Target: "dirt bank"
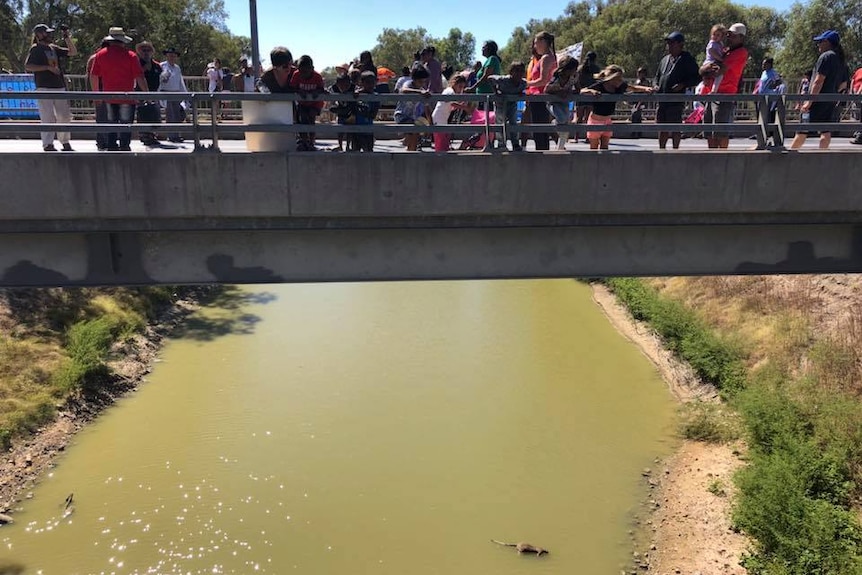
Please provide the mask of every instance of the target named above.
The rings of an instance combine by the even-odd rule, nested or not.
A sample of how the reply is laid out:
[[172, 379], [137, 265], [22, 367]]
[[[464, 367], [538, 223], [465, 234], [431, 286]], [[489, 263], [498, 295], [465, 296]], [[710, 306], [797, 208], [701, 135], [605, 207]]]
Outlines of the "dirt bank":
[[[653, 511], [645, 522], [649, 531], [647, 548], [636, 553], [630, 573], [639, 569], [663, 575], [688, 574], [743, 574], [747, 572], [739, 565], [739, 558], [749, 545], [748, 538], [731, 530], [730, 515], [734, 491], [732, 475], [742, 464], [733, 446], [684, 441], [678, 451], [644, 475], [652, 490], [650, 500]], [[650, 328], [641, 322], [635, 321], [603, 284], [593, 284], [593, 297], [615, 328], [638, 347], [656, 366], [670, 390], [681, 401], [719, 401], [715, 388], [699, 381], [690, 368], [662, 346], [661, 341]]]
[[19, 502], [29, 496], [32, 489], [42, 475], [54, 466], [55, 460], [65, 449], [75, 434], [118, 398], [135, 390], [149, 372], [165, 337], [190, 313], [198, 308], [198, 302], [212, 290], [201, 288], [178, 300], [158, 314], [157, 319], [145, 328], [144, 332], [135, 336], [116, 349], [114, 355], [117, 359], [108, 363], [114, 372], [114, 381], [109, 393], [104, 394], [96, 400], [73, 398], [58, 406], [57, 418], [54, 422], [40, 429], [30, 437], [15, 441], [10, 451], [0, 454], [0, 513], [14, 514]]

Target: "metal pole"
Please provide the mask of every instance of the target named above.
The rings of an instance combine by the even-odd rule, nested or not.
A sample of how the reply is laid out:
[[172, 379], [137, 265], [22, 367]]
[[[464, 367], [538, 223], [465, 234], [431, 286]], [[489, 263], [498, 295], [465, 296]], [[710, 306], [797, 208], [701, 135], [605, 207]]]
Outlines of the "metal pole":
[[249, 0], [251, 34], [251, 53], [253, 72], [253, 76], [255, 80], [259, 79], [260, 60], [257, 13], [257, 4], [256, 0]]

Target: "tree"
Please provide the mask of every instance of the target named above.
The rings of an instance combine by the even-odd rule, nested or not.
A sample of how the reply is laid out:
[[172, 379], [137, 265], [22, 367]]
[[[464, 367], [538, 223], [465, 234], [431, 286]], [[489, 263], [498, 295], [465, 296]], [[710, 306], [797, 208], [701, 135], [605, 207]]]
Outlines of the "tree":
[[393, 70], [399, 70], [404, 66], [410, 66], [415, 59], [414, 54], [433, 42], [433, 38], [429, 36], [424, 28], [419, 27], [405, 30], [399, 29], [385, 28], [377, 38], [377, 45], [371, 50], [374, 62], [378, 66], [385, 66]]
[[[174, 47], [181, 51], [183, 71], [190, 74], [203, 74], [207, 62], [219, 58], [233, 67], [249, 43], [248, 38], [231, 34], [224, 25], [227, 15], [222, 0], [28, 0], [0, 0], [0, 32], [3, 36], [3, 58], [16, 71], [22, 71], [31, 40], [30, 32], [36, 23], [43, 22], [55, 27], [64, 24], [72, 28], [80, 53], [86, 55], [96, 50], [111, 26], [121, 26], [135, 42], [149, 40], [155, 45], [157, 50]], [[68, 72], [83, 73], [87, 57], [71, 59]]]
[[823, 31], [831, 29], [839, 32], [851, 71], [862, 64], [862, 0], [812, 0], [809, 4], [793, 3], [788, 18], [789, 23], [784, 40], [776, 58], [776, 66], [786, 75], [798, 76], [807, 70], [811, 70], [818, 54], [811, 38]]
[[784, 30], [784, 18], [772, 8], [748, 7], [725, 0], [584, 0], [568, 4], [563, 16], [550, 20], [531, 20], [525, 28], [516, 28], [503, 52], [505, 60], [530, 58], [530, 41], [541, 29], [555, 34], [557, 50], [577, 42], [583, 42], [585, 51], [596, 50], [600, 64], [619, 64], [630, 73], [640, 66], [653, 68], [665, 52], [664, 38], [670, 31], [681, 30], [687, 38], [687, 49], [699, 59], [704, 57], [704, 48], [713, 24], [743, 22], [748, 26], [747, 46], [751, 55], [746, 73], [753, 74], [759, 70], [762, 57], [776, 46]]
[[453, 66], [456, 71], [466, 69], [472, 64], [476, 54], [476, 40], [472, 33], [468, 32], [465, 34], [458, 28], [451, 28], [447, 37], [438, 41], [434, 44], [437, 48], [439, 60]]
[[426, 46], [432, 45], [437, 48], [437, 58], [450, 64], [457, 70], [462, 69], [470, 65], [475, 57], [476, 41], [472, 33], [464, 33], [458, 28], [451, 28], [446, 38], [438, 39], [428, 34], [426, 29], [419, 27], [405, 30], [390, 28], [385, 28], [377, 38], [377, 44], [371, 51], [375, 64], [379, 66], [385, 66], [393, 70], [399, 70], [403, 67], [411, 65], [415, 59], [414, 54]]

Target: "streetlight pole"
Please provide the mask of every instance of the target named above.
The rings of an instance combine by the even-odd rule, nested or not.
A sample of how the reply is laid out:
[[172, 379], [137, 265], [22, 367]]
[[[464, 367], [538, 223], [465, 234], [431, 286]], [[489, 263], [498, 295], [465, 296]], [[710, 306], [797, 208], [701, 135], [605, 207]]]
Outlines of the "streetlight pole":
[[258, 36], [257, 4], [257, 0], [249, 0], [251, 35], [251, 53], [253, 73], [255, 80], [259, 79], [260, 67], [260, 60]]

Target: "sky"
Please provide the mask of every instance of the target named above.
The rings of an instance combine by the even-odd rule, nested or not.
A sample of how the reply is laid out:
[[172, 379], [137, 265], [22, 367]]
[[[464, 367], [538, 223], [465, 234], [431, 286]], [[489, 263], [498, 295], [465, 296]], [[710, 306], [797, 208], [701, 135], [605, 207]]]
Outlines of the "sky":
[[[281, 0], [257, 0], [260, 53], [265, 62], [272, 47], [282, 45], [288, 47], [296, 59], [303, 54], [311, 55], [318, 70], [351, 60], [363, 50], [374, 48], [377, 37], [384, 27], [406, 29], [422, 26], [434, 37], [444, 37], [455, 26], [476, 36], [478, 50], [484, 40], [493, 39], [503, 48], [515, 27], [525, 25], [530, 19], [556, 18], [564, 12], [568, 0], [548, 0], [538, 3], [521, 0], [493, 0], [489, 2], [473, 2], [461, 0], [438, 0], [424, 5], [392, 0], [328, 0], [319, 4], [285, 2]], [[249, 0], [223, 0], [229, 15], [227, 25], [233, 34], [250, 36]], [[786, 10], [793, 0], [741, 0], [741, 4], [754, 4]]]

